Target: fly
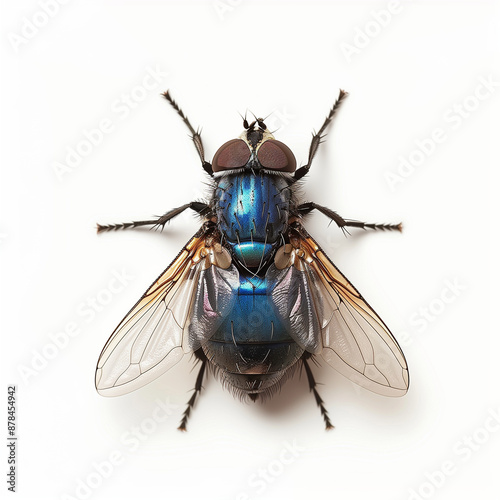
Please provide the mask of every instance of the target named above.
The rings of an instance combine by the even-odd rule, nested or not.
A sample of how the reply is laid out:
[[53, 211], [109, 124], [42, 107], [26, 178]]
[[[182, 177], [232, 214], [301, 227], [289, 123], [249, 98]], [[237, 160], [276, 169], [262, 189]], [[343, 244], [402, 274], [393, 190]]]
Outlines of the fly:
[[307, 174], [326, 130], [348, 93], [341, 91], [318, 133], [314, 134], [310, 146], [307, 164], [297, 169], [295, 157], [290, 148], [274, 138], [261, 117], [250, 123], [244, 118], [244, 131], [240, 136], [225, 143], [215, 153], [212, 163], [206, 161], [201, 136], [167, 91], [163, 95], [189, 128], [203, 169], [211, 178], [211, 197], [205, 202], [194, 201], [169, 211], [159, 218], [128, 223], [97, 226], [98, 232], [147, 226], [163, 229], [166, 223], [185, 210], [191, 209], [203, 219], [201, 227], [182, 249], [179, 254], [139, 300], [116, 328], [104, 347], [98, 361], [95, 378], [97, 391], [104, 396], [120, 396], [144, 386], [170, 369], [187, 353], [193, 353], [201, 365], [193, 392], [178, 429], [184, 430], [208, 369], [236, 394], [254, 401], [271, 396], [299, 368], [303, 368], [327, 429], [333, 428], [309, 364], [317, 355], [358, 385], [385, 396], [403, 396], [410, 386], [407, 365], [401, 348], [383, 321], [350, 282], [331, 261], [304, 227], [304, 218], [315, 210], [325, 215], [348, 235], [348, 228], [402, 231], [402, 224], [373, 224], [344, 218], [334, 211], [317, 203], [299, 201], [297, 182]]

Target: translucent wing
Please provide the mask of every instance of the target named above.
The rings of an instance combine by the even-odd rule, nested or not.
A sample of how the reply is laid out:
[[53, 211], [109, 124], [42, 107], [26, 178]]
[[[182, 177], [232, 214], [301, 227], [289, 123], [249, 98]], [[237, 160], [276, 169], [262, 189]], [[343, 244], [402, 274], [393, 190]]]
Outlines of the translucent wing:
[[330, 365], [357, 384], [376, 393], [388, 396], [402, 396], [407, 392], [409, 383], [407, 364], [401, 349], [386, 325], [356, 289], [328, 258], [302, 227], [291, 232], [290, 243], [280, 248], [266, 276], [272, 287], [271, 300], [281, 319], [288, 328], [293, 338], [309, 352], [320, 354]]
[[[167, 269], [152, 285], [120, 323], [106, 344], [100, 356], [96, 371], [95, 381], [98, 392], [105, 396], [117, 396], [130, 392], [151, 382], [173, 366], [182, 358], [183, 354], [198, 349], [205, 338], [211, 335], [230, 307], [234, 298], [233, 290], [238, 282], [238, 273], [231, 261], [229, 253], [217, 243], [213, 244], [213, 236], [200, 230], [186, 245]], [[196, 327], [190, 324], [193, 317]]]

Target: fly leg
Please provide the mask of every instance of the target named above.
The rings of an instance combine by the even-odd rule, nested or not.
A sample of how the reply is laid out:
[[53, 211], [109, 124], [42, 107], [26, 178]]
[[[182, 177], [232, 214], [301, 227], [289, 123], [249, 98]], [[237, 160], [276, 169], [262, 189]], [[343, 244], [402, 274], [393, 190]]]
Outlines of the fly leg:
[[307, 375], [310, 391], [313, 392], [316, 402], [319, 407], [325, 423], [326, 430], [330, 430], [334, 428], [333, 424], [331, 422], [323, 401], [316, 389], [317, 384], [315, 380], [312, 372], [305, 356], [302, 360]]
[[340, 89], [339, 95], [336, 101], [330, 111], [318, 133], [313, 133], [313, 137], [311, 143], [309, 151], [308, 160], [307, 164], [303, 166], [296, 171], [294, 175], [294, 179], [298, 180], [308, 173], [312, 163], [314, 157], [318, 149], [319, 145], [323, 142], [322, 140], [325, 136], [324, 132], [332, 121], [335, 114], [343, 101], [347, 96], [348, 92]]
[[299, 205], [297, 208], [300, 214], [304, 215], [309, 213], [315, 209], [322, 213], [334, 221], [345, 234], [349, 234], [347, 227], [353, 227], [362, 229], [385, 230], [397, 230], [402, 232], [402, 223], [396, 224], [387, 224], [367, 223], [355, 220], [345, 219], [331, 209], [324, 207], [313, 202], [309, 202]]
[[191, 138], [195, 146], [202, 163], [202, 167], [211, 177], [213, 174], [212, 165], [204, 159], [204, 148], [202, 142], [200, 129], [196, 130], [193, 128], [187, 117], [172, 97], [170, 96], [169, 91], [162, 94], [165, 98], [181, 117], [191, 133]]
[[206, 203], [200, 202], [192, 202], [169, 211], [160, 217], [150, 220], [104, 225], [97, 224], [97, 233], [115, 230], [134, 228], [142, 226], [152, 225], [154, 229], [161, 228], [163, 231], [163, 228], [167, 222], [184, 211], [189, 208], [201, 215], [205, 215], [210, 212], [210, 208]]
[[182, 431], [186, 431], [186, 425], [190, 415], [198, 394], [201, 392], [203, 378], [205, 371], [207, 359], [203, 354], [199, 356], [197, 353], [197, 357], [201, 360], [201, 365], [196, 381], [195, 385], [194, 392], [187, 404], [187, 407], [184, 413], [180, 424], [178, 430]]

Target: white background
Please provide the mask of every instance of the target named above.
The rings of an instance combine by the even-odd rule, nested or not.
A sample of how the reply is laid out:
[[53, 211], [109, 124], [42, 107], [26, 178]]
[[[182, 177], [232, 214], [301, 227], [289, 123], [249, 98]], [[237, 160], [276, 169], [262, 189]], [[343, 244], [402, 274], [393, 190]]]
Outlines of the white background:
[[[5, 400], [7, 384], [18, 385], [18, 497], [23, 499], [118, 498], [300, 499], [305, 497], [376, 500], [498, 498], [499, 423], [498, 360], [497, 290], [494, 284], [498, 254], [498, 183], [499, 83], [487, 93], [480, 79], [500, 82], [498, 2], [312, 2], [77, 1], [71, 0], [44, 18], [41, 0], [2, 3], [1, 178], [2, 390]], [[348, 240], [321, 215], [312, 216], [308, 228], [390, 326], [407, 356], [411, 378], [410, 392], [402, 399], [384, 398], [357, 388], [326, 365], [313, 368], [336, 429], [327, 434], [304, 377], [290, 380], [268, 405], [240, 403], [209, 376], [185, 434], [175, 430], [197, 375], [188, 357], [151, 385], [119, 399], [98, 397], [92, 382], [99, 352], [118, 322], [196, 230], [199, 222], [189, 212], [175, 219], [165, 232], [133, 231], [96, 235], [95, 224], [145, 219], [204, 195], [206, 179], [182, 121], [158, 94], [169, 88], [195, 125], [202, 126], [208, 159], [222, 143], [240, 134], [245, 109], [267, 116], [278, 138], [289, 145], [304, 165], [313, 128], [318, 129], [341, 87], [350, 92], [304, 185], [304, 198], [332, 207], [345, 217], [375, 222], [405, 222], [404, 233], [354, 233]], [[71, 171], [56, 174], [55, 165], [65, 163], [69, 148], [81, 147], [87, 133], [104, 121], [112, 128]], [[391, 189], [386, 176], [412, 155], [419, 165]], [[438, 127], [445, 137], [424, 159], [415, 141], [427, 141]], [[114, 273], [125, 273], [126, 285], [117, 293]], [[157, 70], [159, 81], [145, 80], [149, 90], [140, 89], [148, 72]], [[157, 400], [174, 405], [167, 419]], [[2, 446], [2, 472], [7, 470], [7, 448]], [[121, 103], [126, 94], [135, 96], [132, 106]], [[1, 493], [8, 492], [4, 472]], [[100, 311], [89, 312], [94, 299]], [[468, 116], [457, 119], [462, 106]]]

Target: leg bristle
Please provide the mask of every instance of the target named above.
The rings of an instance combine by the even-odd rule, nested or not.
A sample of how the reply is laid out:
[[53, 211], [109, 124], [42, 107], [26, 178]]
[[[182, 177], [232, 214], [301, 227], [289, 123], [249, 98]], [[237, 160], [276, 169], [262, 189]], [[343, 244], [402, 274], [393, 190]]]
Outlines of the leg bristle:
[[180, 424], [178, 428], [179, 431], [187, 432], [186, 426], [198, 394], [201, 392], [202, 387], [202, 383], [206, 365], [207, 360], [203, 359], [196, 381], [193, 395], [192, 395], [187, 404], [187, 406]]
[[315, 380], [311, 370], [307, 362], [307, 359], [303, 359], [303, 365], [305, 369], [307, 376], [309, 384], [310, 389], [314, 396], [317, 404], [320, 409], [320, 411], [325, 423], [326, 430], [330, 430], [334, 428], [333, 424], [331, 422], [327, 411], [324, 405], [324, 403], [317, 390], [316, 387], [317, 384]]

